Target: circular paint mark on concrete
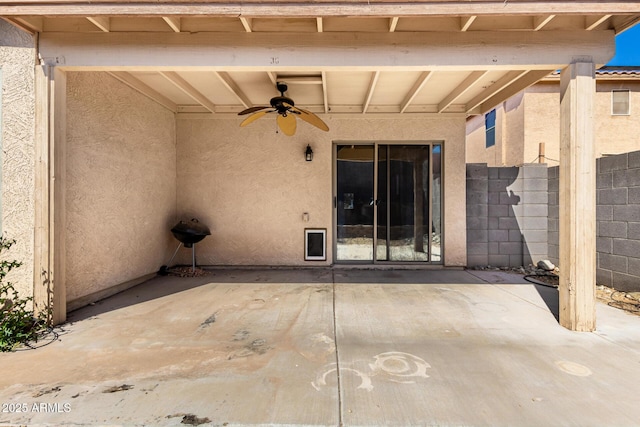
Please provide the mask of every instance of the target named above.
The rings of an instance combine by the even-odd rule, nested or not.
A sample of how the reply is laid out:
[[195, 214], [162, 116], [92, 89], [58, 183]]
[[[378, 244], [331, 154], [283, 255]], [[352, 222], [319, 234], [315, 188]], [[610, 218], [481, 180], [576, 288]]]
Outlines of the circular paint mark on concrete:
[[556, 361], [555, 364], [562, 371], [571, 375], [584, 377], [592, 375], [592, 371], [587, 367], [583, 365], [574, 362], [568, 361]]
[[410, 377], [421, 377], [426, 378], [430, 377], [426, 373], [427, 368], [431, 367], [427, 362], [420, 358], [411, 354], [400, 352], [386, 352], [374, 356], [375, 363], [369, 365], [373, 373], [385, 373], [392, 376], [405, 378]]

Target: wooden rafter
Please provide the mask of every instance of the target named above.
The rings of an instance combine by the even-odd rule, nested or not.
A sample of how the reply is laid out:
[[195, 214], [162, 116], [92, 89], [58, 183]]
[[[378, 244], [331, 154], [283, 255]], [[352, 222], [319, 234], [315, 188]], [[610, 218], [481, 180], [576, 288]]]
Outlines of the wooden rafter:
[[44, 19], [41, 17], [31, 17], [27, 18], [23, 17], [3, 17], [2, 19], [18, 28], [31, 34], [42, 32], [44, 27]]
[[479, 106], [490, 98], [496, 93], [502, 90], [506, 87], [510, 85], [519, 78], [526, 74], [526, 70], [517, 70], [508, 72], [500, 79], [488, 87], [482, 92], [466, 104], [466, 113], [471, 113]]
[[177, 105], [172, 101], [149, 86], [138, 79], [130, 73], [126, 72], [109, 72], [110, 75], [124, 83], [130, 87], [151, 99], [174, 113], [178, 111]]
[[533, 18], [533, 29], [534, 31], [538, 31], [542, 29], [557, 16], [555, 15], [547, 15], [543, 16], [537, 16]]
[[245, 31], [249, 33], [253, 31], [252, 28], [252, 19], [250, 18], [241, 17], [239, 18], [245, 30]]
[[610, 18], [611, 18], [612, 15], [604, 15], [600, 16], [587, 16], [585, 19], [585, 30], [590, 31], [594, 30], [596, 28]]
[[478, 81], [488, 73], [488, 71], [475, 71], [471, 73], [470, 72], [469, 76], [441, 101], [438, 105], [438, 112], [441, 113], [458, 99], [465, 93], [475, 85]]
[[399, 18], [400, 17], [392, 17], [390, 18], [389, 19], [389, 32], [395, 32], [398, 24]]
[[105, 32], [110, 32], [110, 18], [108, 17], [87, 17], [87, 20], [90, 22], [102, 31]]
[[323, 71], [321, 74], [322, 78], [322, 90], [323, 96], [324, 112], [327, 113], [329, 112], [328, 93], [327, 80], [326, 76], [326, 72]]
[[253, 104], [227, 72], [216, 72], [216, 74], [223, 83], [236, 97], [242, 104], [246, 109]]
[[477, 16], [473, 16], [465, 17], [461, 17], [460, 20], [460, 31], [464, 32], [468, 30], [476, 19], [477, 19]]
[[185, 80], [176, 72], [166, 71], [168, 72], [161, 72], [159, 73], [181, 90], [203, 106], [208, 110], [213, 113], [215, 113], [215, 106], [212, 102], [196, 89]]
[[362, 109], [362, 114], [366, 113], [369, 107], [374, 91], [378, 81], [380, 72], [378, 71], [377, 71], [372, 74], [371, 79], [369, 83]]
[[430, 71], [426, 71], [421, 73], [421, 74], [414, 84], [410, 91], [408, 92], [400, 106], [400, 113], [403, 113], [405, 111], [422, 88], [427, 82], [434, 73]]
[[165, 17], [167, 16], [161, 18], [169, 25], [169, 27], [175, 32], [181, 32], [181, 18], [177, 17]]
[[518, 93], [539, 81], [539, 80], [555, 70], [534, 70], [526, 72], [509, 86], [496, 93], [481, 104], [480, 109], [480, 113], [483, 114], [489, 111], [500, 103], [505, 101]]

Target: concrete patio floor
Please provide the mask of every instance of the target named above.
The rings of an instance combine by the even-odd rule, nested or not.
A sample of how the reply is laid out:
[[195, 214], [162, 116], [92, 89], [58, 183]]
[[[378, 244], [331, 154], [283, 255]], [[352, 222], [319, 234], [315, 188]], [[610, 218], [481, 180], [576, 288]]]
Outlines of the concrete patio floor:
[[557, 290], [524, 282], [520, 276], [501, 273], [452, 270], [373, 270], [320, 268], [291, 270], [220, 269], [200, 278], [159, 277], [70, 315], [69, 322], [61, 327], [59, 339], [41, 348], [0, 355], [1, 425], [129, 425], [152, 426], [202, 425], [389, 426], [631, 426], [640, 424], [640, 317], [598, 303], [598, 330], [594, 333], [573, 333], [559, 326], [553, 312], [557, 307]]

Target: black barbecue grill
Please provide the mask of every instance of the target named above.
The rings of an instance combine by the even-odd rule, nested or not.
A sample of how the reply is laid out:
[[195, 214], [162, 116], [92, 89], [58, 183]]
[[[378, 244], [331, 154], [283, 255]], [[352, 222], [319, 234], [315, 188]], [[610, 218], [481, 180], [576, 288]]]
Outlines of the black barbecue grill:
[[[205, 225], [199, 222], [197, 218], [193, 218], [188, 221], [180, 220], [171, 230], [171, 232], [176, 239], [180, 242], [169, 262], [167, 265], [171, 265], [172, 262], [181, 246], [192, 249], [192, 271], [195, 271], [196, 263], [195, 244], [203, 240], [207, 236], [211, 234], [210, 229]], [[162, 266], [159, 273], [162, 274], [167, 274], [167, 266]]]

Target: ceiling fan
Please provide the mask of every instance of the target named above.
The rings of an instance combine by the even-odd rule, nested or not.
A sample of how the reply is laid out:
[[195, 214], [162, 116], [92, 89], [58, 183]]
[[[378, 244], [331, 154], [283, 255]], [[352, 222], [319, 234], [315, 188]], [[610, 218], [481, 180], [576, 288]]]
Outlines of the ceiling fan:
[[280, 96], [271, 97], [270, 103], [271, 107], [267, 106], [254, 106], [241, 111], [238, 115], [252, 114], [239, 125], [242, 127], [246, 126], [267, 114], [276, 112], [278, 114], [276, 119], [278, 126], [284, 134], [291, 136], [295, 134], [296, 128], [296, 116], [308, 123], [322, 130], [327, 131], [329, 130], [328, 126], [317, 116], [312, 112], [296, 107], [292, 99], [284, 95], [288, 88], [287, 84], [278, 81], [276, 85], [278, 91], [280, 92]]

